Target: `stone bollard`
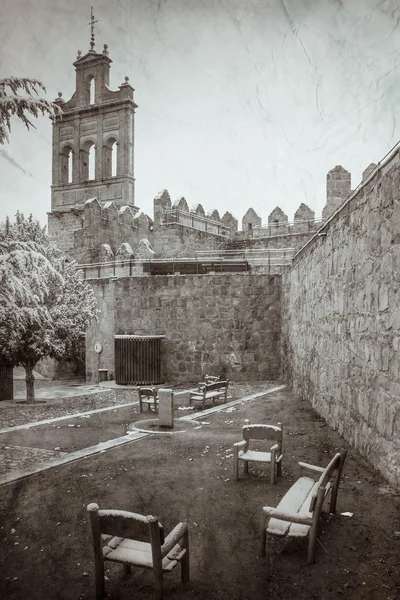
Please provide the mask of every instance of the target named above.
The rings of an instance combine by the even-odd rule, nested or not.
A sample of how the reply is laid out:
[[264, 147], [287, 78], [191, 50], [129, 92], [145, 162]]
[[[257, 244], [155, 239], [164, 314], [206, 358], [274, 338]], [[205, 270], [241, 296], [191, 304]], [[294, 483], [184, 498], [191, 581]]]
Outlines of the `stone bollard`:
[[170, 389], [158, 389], [159, 399], [159, 425], [163, 427], [167, 427], [174, 428], [174, 417], [173, 413], [174, 403], [174, 392]]

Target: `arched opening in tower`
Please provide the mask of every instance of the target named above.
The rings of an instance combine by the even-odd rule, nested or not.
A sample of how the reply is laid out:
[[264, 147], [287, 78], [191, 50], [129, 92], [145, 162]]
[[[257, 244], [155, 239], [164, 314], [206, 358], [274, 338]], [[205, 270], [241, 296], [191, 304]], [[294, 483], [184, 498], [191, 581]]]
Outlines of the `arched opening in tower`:
[[95, 103], [95, 80], [93, 76], [89, 81], [89, 104], [92, 105]]
[[114, 177], [117, 175], [117, 142], [115, 141], [112, 146], [111, 151], [111, 176]]
[[67, 184], [72, 183], [73, 179], [73, 150], [69, 145], [63, 148], [61, 155], [61, 184]]
[[95, 178], [95, 148], [94, 144], [90, 146], [88, 154], [88, 180], [94, 180]]
[[72, 183], [73, 179], [73, 152], [71, 148], [68, 154], [67, 177], [67, 183]]
[[96, 176], [95, 161], [96, 163], [96, 149], [95, 145], [93, 141], [87, 141], [81, 149], [81, 180], [84, 181], [90, 180], [94, 180]]
[[105, 144], [103, 150], [103, 156], [104, 160], [103, 167], [103, 177], [106, 178], [115, 177], [117, 174], [117, 164], [118, 144], [116, 138], [109, 138]]

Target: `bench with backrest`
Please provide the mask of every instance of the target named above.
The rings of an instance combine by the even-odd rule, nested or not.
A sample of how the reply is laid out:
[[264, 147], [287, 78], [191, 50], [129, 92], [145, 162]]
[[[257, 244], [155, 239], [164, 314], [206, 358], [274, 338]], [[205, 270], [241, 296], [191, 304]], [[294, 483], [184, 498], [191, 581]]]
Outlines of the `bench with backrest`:
[[302, 475], [292, 486], [284, 496], [276, 508], [264, 506], [261, 524], [261, 556], [265, 556], [266, 535], [284, 537], [309, 537], [308, 548], [308, 564], [313, 563], [315, 559], [315, 549], [319, 522], [324, 501], [330, 492], [330, 512], [334, 513], [336, 509], [336, 503], [340, 479], [347, 451], [342, 451], [334, 456], [326, 468], [319, 467], [305, 463], [299, 463], [300, 467], [312, 473], [320, 475], [318, 480]]
[[[249, 463], [254, 462], [259, 463], [270, 464], [270, 480], [271, 484], [275, 484], [275, 473], [280, 477], [282, 472], [283, 448], [283, 427], [281, 423], [277, 425], [259, 424], [246, 425], [242, 429], [243, 440], [234, 444], [233, 448], [234, 452], [234, 479], [239, 480], [239, 461], [243, 462], [244, 468], [244, 472], [248, 474]], [[269, 442], [267, 448], [260, 449], [260, 443], [264, 446]]]
[[138, 387], [139, 405], [139, 413], [143, 412], [144, 405], [146, 405], [148, 411], [158, 412], [158, 403], [159, 399], [158, 394], [156, 388], [152, 387]]
[[163, 527], [156, 517], [118, 510], [100, 510], [97, 504], [93, 503], [87, 506], [90, 518], [95, 565], [96, 600], [102, 600], [105, 596], [105, 560], [123, 565], [124, 570], [127, 574], [132, 566], [140, 568], [152, 570], [154, 579], [154, 600], [163, 600], [163, 574], [170, 572], [179, 564], [181, 565], [181, 582], [189, 582], [189, 535], [187, 522], [180, 522], [165, 538]]
[[189, 405], [196, 404], [201, 404], [203, 411], [207, 400], [212, 400], [213, 404], [217, 399], [223, 398], [223, 402], [226, 404], [229, 381], [225, 380], [226, 381], [218, 381], [207, 383], [203, 382], [199, 384], [199, 390], [190, 392]]

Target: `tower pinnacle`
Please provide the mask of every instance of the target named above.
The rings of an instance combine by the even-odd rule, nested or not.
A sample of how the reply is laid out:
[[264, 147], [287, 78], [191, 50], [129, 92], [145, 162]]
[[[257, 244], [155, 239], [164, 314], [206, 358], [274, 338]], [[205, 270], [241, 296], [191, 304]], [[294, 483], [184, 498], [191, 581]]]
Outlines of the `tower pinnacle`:
[[91, 28], [91, 35], [90, 48], [90, 52], [94, 52], [95, 43], [94, 24], [98, 22], [94, 18], [93, 7], [91, 7], [91, 20], [89, 24]]

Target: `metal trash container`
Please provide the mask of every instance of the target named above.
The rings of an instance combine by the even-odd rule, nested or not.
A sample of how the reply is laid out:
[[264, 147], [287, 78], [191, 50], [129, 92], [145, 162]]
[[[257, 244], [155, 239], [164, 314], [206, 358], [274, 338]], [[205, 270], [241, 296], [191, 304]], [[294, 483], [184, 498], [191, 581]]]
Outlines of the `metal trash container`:
[[5, 359], [0, 358], [0, 400], [13, 400], [13, 365], [4, 360]]
[[102, 382], [107, 381], [108, 373], [108, 369], [98, 369], [99, 377], [99, 382]]
[[161, 340], [166, 336], [162, 335], [114, 335], [115, 343], [115, 379], [117, 384], [128, 385], [146, 385], [162, 383], [161, 376]]

